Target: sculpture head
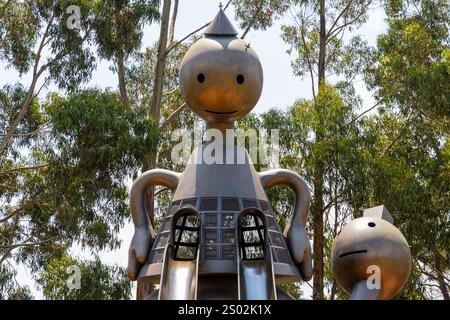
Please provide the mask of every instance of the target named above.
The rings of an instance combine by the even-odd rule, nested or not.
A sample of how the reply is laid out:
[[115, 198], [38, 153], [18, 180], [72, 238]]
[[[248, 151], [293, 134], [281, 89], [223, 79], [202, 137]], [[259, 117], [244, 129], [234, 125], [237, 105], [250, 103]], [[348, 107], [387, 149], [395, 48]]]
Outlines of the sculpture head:
[[396, 295], [404, 285], [409, 277], [411, 266], [411, 256], [409, 247], [405, 239], [399, 230], [392, 224], [383, 218], [372, 216], [364, 216], [364, 217], [353, 220], [345, 225], [334, 241], [331, 254], [333, 271], [337, 282], [344, 291], [350, 294], [355, 284], [359, 281], [368, 279], [373, 273], [369, 267], [373, 265], [378, 266], [380, 271], [380, 290], [379, 299], [389, 299]]
[[180, 69], [180, 86], [183, 97], [187, 105], [200, 117], [210, 123], [230, 123], [246, 115], [256, 104], [261, 94], [263, 82], [263, 73], [261, 64], [254, 50], [243, 40], [236, 38], [237, 33], [221, 9], [216, 17], [205, 32], [205, 36], [190, 47], [182, 61]]

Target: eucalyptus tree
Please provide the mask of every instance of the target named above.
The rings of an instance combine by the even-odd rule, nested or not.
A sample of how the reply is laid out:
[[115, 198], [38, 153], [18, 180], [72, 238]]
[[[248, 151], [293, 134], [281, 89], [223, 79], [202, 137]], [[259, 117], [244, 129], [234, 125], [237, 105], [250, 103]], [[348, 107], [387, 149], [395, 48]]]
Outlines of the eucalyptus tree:
[[[383, 115], [373, 121], [379, 126], [380, 138], [378, 154], [374, 154], [374, 159], [378, 159], [372, 178], [382, 180], [382, 185], [374, 189], [376, 197], [396, 210], [410, 244], [413, 255], [413, 268], [414, 276], [407, 286], [405, 296], [424, 298], [433, 298], [440, 296], [449, 300], [449, 258], [448, 245], [450, 241], [449, 219], [450, 205], [448, 200], [449, 154], [449, 144], [448, 139], [450, 111], [449, 66], [448, 15], [450, 7], [447, 1], [411, 0], [413, 1], [387, 1], [388, 31], [379, 38], [374, 64], [367, 72], [367, 81], [376, 94], [376, 99], [383, 102]], [[376, 125], [371, 124], [372, 131]]]
[[[327, 175], [327, 171], [335, 159], [325, 157], [326, 153], [321, 151], [321, 146], [326, 144], [326, 129], [330, 124], [326, 121], [334, 121], [327, 116], [332, 102], [337, 100], [329, 101], [332, 83], [341, 80], [338, 86], [344, 90], [352, 100], [357, 101], [352, 85], [355, 77], [363, 71], [371, 52], [365, 40], [358, 36], [353, 36], [348, 40], [344, 40], [344, 34], [357, 28], [367, 21], [371, 6], [376, 2], [371, 0], [319, 1], [296, 0], [291, 2], [289, 11], [294, 21], [292, 25], [286, 25], [282, 27], [282, 38], [290, 47], [289, 51], [295, 58], [292, 63], [294, 74], [301, 77], [307, 77], [311, 80], [312, 104], [316, 110], [315, 118], [318, 124], [310, 128], [309, 134], [313, 136], [313, 141], [308, 144], [309, 151], [303, 150], [305, 157], [308, 153], [312, 158], [312, 167], [307, 178], [311, 184], [313, 191], [313, 198], [311, 210], [313, 229], [313, 255], [314, 262], [313, 299], [323, 299], [324, 283], [324, 236], [327, 231], [324, 227], [330, 207], [327, 203], [332, 203], [334, 210], [339, 210], [338, 206], [340, 190], [331, 191], [327, 185], [340, 174], [339, 169], [331, 176]], [[341, 119], [344, 123], [355, 124], [351, 122], [353, 113], [349, 112], [347, 118]], [[355, 104], [354, 109], [359, 106]]]
[[[44, 270], [39, 276], [37, 283], [42, 289], [44, 299], [57, 300], [127, 300], [131, 298], [131, 284], [127, 278], [125, 269], [117, 266], [112, 266], [104, 265], [97, 255], [93, 261], [81, 261], [65, 255], [60, 258], [54, 258], [45, 265]], [[68, 277], [67, 270], [72, 270], [72, 267], [75, 272], [79, 271], [79, 275], [72, 272], [72, 278]]]
[[[63, 1], [37, 0], [35, 1], [3, 1], [0, 5], [0, 59], [23, 74], [31, 71], [31, 81], [26, 88], [27, 93], [13, 117], [4, 128], [0, 142], [0, 157], [7, 156], [8, 148], [13, 142], [16, 131], [37, 93], [38, 81], [42, 80], [42, 86], [51, 81], [55, 82], [62, 89], [73, 89], [88, 78], [95, 65], [94, 57], [88, 47], [91, 36], [91, 20], [89, 15], [80, 21], [78, 28], [70, 29], [66, 20], [70, 17], [66, 11], [70, 4], [75, 4], [84, 9], [83, 1]], [[44, 52], [49, 52], [44, 62]]]
[[104, 58], [108, 60], [113, 60], [115, 69], [117, 70], [120, 95], [125, 102], [129, 104], [126, 88], [125, 69], [125, 64], [128, 58], [140, 48], [143, 36], [144, 26], [153, 22], [159, 18], [159, 0], [148, 1], [144, 0], [138, 0], [116, 1], [108, 0], [106, 1], [95, 1], [92, 6], [92, 12], [94, 16], [92, 26], [95, 31], [95, 41], [100, 58]]

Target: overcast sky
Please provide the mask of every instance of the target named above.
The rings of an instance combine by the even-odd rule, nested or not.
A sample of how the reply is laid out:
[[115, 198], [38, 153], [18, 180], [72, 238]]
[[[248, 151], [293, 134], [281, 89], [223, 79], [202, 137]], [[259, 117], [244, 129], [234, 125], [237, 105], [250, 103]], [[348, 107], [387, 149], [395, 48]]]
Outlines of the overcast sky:
[[[283, 24], [289, 24], [293, 20], [288, 13], [282, 19], [277, 22], [269, 29], [265, 31], [250, 31], [246, 37], [246, 39], [256, 51], [261, 61], [264, 72], [264, 85], [262, 95], [254, 111], [259, 113], [274, 107], [285, 109], [299, 98], [311, 98], [311, 87], [309, 79], [303, 80], [293, 76], [291, 65], [292, 58], [286, 53], [288, 47], [280, 37], [280, 29]], [[179, 39], [213, 19], [217, 12], [219, 1], [213, 0], [186, 0], [180, 2], [175, 33], [175, 38]], [[377, 36], [386, 29], [385, 16], [383, 10], [378, 8], [371, 11], [369, 21], [359, 29], [349, 35], [361, 34], [371, 45], [375, 45]], [[131, 223], [127, 223], [120, 233], [120, 238], [123, 242], [121, 248], [113, 252], [101, 252], [102, 261], [109, 264], [116, 264], [126, 267], [127, 263], [127, 253], [129, 244], [133, 235], [134, 229]], [[100, 61], [93, 75], [92, 79], [87, 85], [103, 88], [110, 87], [115, 89], [118, 85], [117, 76], [109, 70], [109, 63], [105, 61]], [[0, 86], [20, 81], [24, 86], [28, 86], [30, 75], [26, 75], [19, 79], [17, 73], [12, 70], [5, 70], [5, 64], [0, 62], [0, 70], [4, 70], [0, 75]], [[159, 25], [154, 25], [146, 28], [143, 40], [143, 48], [150, 46], [159, 38]], [[30, 272], [24, 266], [20, 266], [17, 279], [22, 284], [30, 284], [33, 294], [38, 298], [42, 297], [34, 287]], [[354, 85], [365, 102], [366, 107], [370, 106], [373, 102], [371, 95], [365, 88], [361, 80]], [[71, 251], [74, 256], [87, 259], [92, 256], [80, 246], [74, 246]], [[227, 9], [227, 15], [233, 22], [234, 18], [233, 6]], [[311, 294], [307, 286], [303, 286], [304, 292]], [[51, 85], [43, 94], [56, 88]], [[236, 30], [240, 31], [237, 24], [235, 23]]]

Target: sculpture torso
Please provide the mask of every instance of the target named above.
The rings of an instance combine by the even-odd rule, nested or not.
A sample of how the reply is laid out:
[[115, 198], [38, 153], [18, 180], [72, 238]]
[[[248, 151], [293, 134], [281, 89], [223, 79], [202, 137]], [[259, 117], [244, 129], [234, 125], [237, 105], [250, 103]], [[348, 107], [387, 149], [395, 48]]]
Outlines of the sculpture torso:
[[[199, 160], [204, 150], [204, 145], [194, 150], [174, 194], [170, 207], [166, 214], [146, 264], [141, 270], [139, 277], [151, 277], [158, 281], [161, 270], [161, 265], [164, 249], [170, 236], [171, 217], [180, 207], [192, 206], [200, 213], [202, 226], [201, 253], [199, 264], [199, 276], [205, 276], [213, 274], [236, 275], [236, 218], [243, 209], [251, 207], [260, 209], [267, 217], [270, 244], [274, 261], [274, 271], [278, 282], [297, 281], [301, 279], [297, 269], [293, 264], [279, 225], [274, 217], [265, 192], [261, 184], [257, 173], [246, 150], [238, 146], [231, 146], [236, 159], [245, 159], [245, 163], [239, 164], [234, 160], [232, 164], [222, 163], [216, 164], [198, 163], [195, 159]], [[224, 148], [224, 159], [226, 159], [226, 148]]]

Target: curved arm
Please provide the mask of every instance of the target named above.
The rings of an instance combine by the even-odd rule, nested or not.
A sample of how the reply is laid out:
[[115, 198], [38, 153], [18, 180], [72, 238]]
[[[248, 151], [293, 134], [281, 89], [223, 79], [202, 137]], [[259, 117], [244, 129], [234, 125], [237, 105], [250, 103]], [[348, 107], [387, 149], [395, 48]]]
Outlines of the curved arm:
[[286, 225], [285, 234], [294, 220], [301, 225], [305, 226], [307, 221], [307, 216], [309, 211], [310, 201], [310, 193], [306, 182], [296, 173], [292, 171], [284, 169], [274, 169], [259, 173], [261, 183], [264, 189], [269, 189], [277, 185], [285, 185], [291, 188], [295, 195], [294, 213], [287, 226]]
[[160, 185], [164, 186], [173, 191], [177, 188], [181, 174], [172, 171], [161, 169], [154, 169], [142, 173], [133, 183], [130, 193], [130, 208], [134, 225], [136, 229], [141, 228], [150, 228], [152, 232], [153, 230], [149, 223], [149, 219], [146, 213], [145, 194], [148, 189], [153, 186]]

